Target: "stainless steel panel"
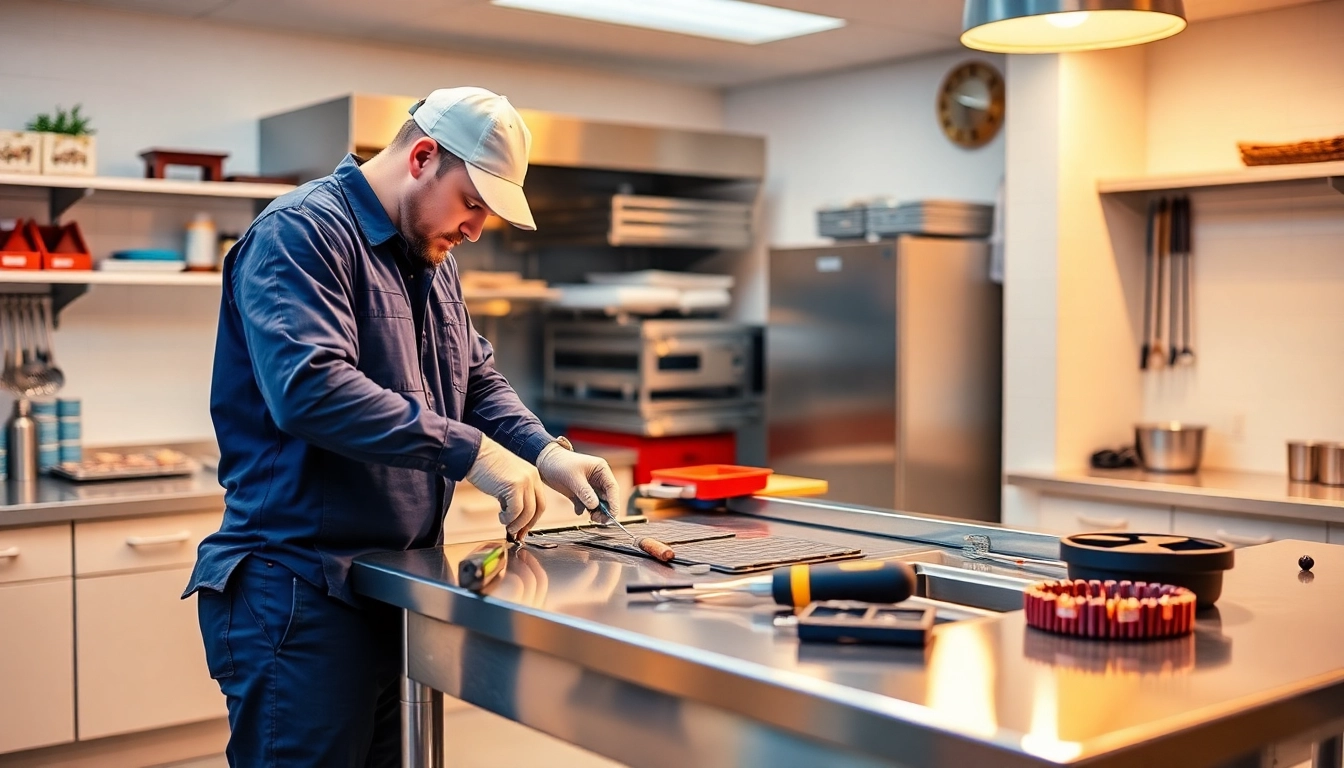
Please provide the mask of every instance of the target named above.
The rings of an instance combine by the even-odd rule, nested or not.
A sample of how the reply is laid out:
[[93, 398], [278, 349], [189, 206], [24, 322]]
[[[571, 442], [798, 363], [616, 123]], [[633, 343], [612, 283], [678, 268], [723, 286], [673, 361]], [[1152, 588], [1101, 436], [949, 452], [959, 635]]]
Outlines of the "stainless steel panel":
[[526, 109], [519, 109], [533, 136], [531, 163], [535, 165], [658, 173], [720, 179], [762, 179], [765, 171], [765, 141], [758, 136], [600, 122]]
[[[1194, 635], [1167, 643], [1120, 644], [1053, 636], [1026, 628], [1022, 611], [940, 625], [926, 651], [809, 646], [772, 625], [769, 610], [700, 605], [653, 605], [624, 595], [624, 584], [681, 578], [665, 566], [640, 558], [570, 547], [522, 551], [490, 594], [483, 598], [452, 586], [454, 566], [475, 545], [369, 556], [355, 564], [355, 589], [425, 616], [411, 623], [410, 677], [635, 766], [660, 765], [664, 748], [677, 765], [755, 764], [760, 744], [782, 733], [790, 747], [830, 750], [797, 763], [773, 752], [777, 765], [836, 765], [853, 758], [920, 766], [1218, 766], [1282, 740], [1329, 737], [1344, 720], [1344, 649], [1338, 612], [1321, 608], [1344, 602], [1344, 547], [1311, 543], [1318, 567], [1311, 582], [1299, 578], [1295, 563], [1304, 543], [1280, 542], [1241, 550], [1216, 611], [1200, 612]], [[857, 543], [874, 555], [919, 557], [919, 550], [878, 537], [730, 515], [698, 515], [686, 519], [735, 529]]]
[[[527, 109], [518, 109], [533, 136], [530, 165], [599, 169], [693, 176], [714, 179], [762, 179], [765, 171], [765, 139], [757, 136], [599, 122]], [[408, 108], [421, 97], [351, 94], [321, 104], [294, 109], [262, 119], [261, 144], [262, 173], [300, 173], [305, 180], [329, 173], [345, 152], [357, 150], [368, 156], [385, 147], [409, 116]], [[334, 154], [336, 160], [325, 163]]]
[[998, 519], [1000, 435], [1001, 296], [989, 279], [987, 246], [981, 242], [906, 236], [891, 242], [773, 251], [770, 255], [770, 324], [766, 349], [770, 463], [777, 471], [827, 479], [831, 485], [830, 499], [875, 507], [986, 520]]
[[567, 320], [552, 318], [545, 327], [543, 388], [546, 416], [580, 425], [654, 436], [722, 431], [736, 428], [759, 419], [759, 328], [720, 320]]
[[898, 301], [898, 463], [896, 508], [905, 511], [989, 520], [999, 520], [1001, 483], [1001, 396], [1002, 290], [988, 279], [988, 247], [982, 242], [953, 239], [902, 237], [899, 242]]
[[332, 100], [264, 117], [259, 122], [259, 173], [267, 175], [296, 175], [303, 182], [329, 174], [348, 152], [355, 151], [351, 135], [353, 105], [351, 96], [343, 96]]
[[889, 509], [896, 506], [896, 243], [876, 245], [843, 246], [815, 249], [774, 250], [770, 253], [769, 316], [766, 351], [769, 465], [778, 472], [827, 479], [832, 486], [828, 499]]

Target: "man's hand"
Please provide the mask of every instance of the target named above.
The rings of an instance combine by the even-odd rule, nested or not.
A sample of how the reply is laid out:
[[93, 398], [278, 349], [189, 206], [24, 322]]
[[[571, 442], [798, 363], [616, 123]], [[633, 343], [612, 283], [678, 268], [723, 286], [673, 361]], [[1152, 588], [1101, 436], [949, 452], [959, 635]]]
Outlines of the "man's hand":
[[576, 515], [588, 511], [591, 519], [598, 523], [603, 516], [598, 509], [599, 496], [605, 500], [613, 516], [621, 516], [622, 499], [615, 478], [607, 462], [600, 458], [568, 450], [558, 443], [551, 443], [538, 455], [537, 466], [541, 477], [546, 484], [570, 498], [574, 502]]
[[483, 492], [498, 499], [502, 508], [498, 519], [506, 528], [510, 540], [521, 538], [533, 527], [545, 508], [541, 479], [536, 468], [488, 437], [483, 437], [475, 462], [464, 478]]

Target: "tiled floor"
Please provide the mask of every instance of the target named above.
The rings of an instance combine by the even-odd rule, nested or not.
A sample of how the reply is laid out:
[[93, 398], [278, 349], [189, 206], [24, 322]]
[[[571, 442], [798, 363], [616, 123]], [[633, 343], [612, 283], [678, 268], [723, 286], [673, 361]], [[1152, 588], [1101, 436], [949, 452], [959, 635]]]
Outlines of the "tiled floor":
[[[450, 712], [445, 717], [445, 765], [449, 768], [494, 768], [511, 765], [534, 765], [549, 768], [622, 768], [620, 764], [573, 746], [480, 709]], [[163, 765], [158, 768], [228, 768], [223, 755]]]

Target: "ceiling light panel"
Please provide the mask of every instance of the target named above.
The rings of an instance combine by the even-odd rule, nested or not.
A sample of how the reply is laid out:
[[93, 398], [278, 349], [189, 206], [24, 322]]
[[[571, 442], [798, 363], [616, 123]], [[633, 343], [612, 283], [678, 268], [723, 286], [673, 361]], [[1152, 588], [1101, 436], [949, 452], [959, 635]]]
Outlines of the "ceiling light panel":
[[659, 30], [751, 45], [755, 45], [812, 34], [845, 26], [843, 19], [737, 0], [543, 0], [490, 0], [493, 5], [565, 16], [587, 20]]

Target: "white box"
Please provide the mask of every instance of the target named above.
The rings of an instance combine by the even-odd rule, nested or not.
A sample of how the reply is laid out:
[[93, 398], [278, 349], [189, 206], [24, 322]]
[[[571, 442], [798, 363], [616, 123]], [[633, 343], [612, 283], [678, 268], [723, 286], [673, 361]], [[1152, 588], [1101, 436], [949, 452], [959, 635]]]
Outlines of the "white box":
[[53, 175], [74, 175], [91, 176], [95, 174], [96, 166], [96, 146], [95, 137], [89, 135], [75, 136], [65, 134], [43, 133], [42, 173]]
[[38, 132], [22, 131], [0, 131], [0, 172], [9, 173], [37, 174], [41, 172], [44, 151], [43, 134]]

